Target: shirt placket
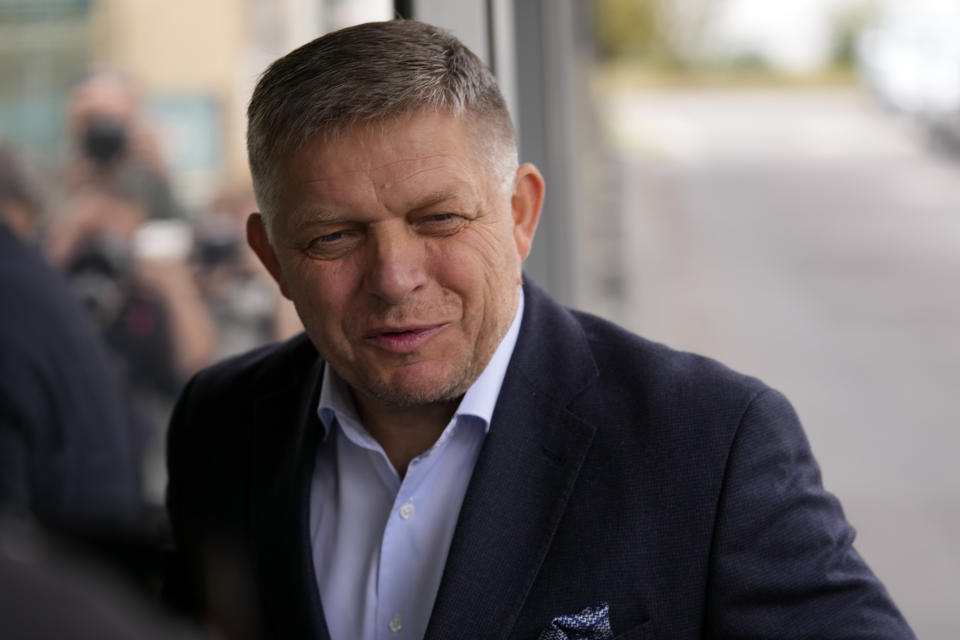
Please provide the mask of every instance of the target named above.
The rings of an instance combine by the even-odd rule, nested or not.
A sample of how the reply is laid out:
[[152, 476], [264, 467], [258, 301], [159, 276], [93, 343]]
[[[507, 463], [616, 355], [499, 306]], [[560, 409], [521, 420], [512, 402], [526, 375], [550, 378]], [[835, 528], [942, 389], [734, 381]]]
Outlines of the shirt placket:
[[442, 452], [445, 442], [437, 442], [434, 448], [412, 460], [397, 493], [384, 531], [378, 568], [377, 635], [378, 640], [398, 640], [413, 637], [411, 627], [415, 626], [413, 618], [415, 614], [414, 601], [418, 592], [419, 575], [416, 571], [421, 544], [423, 524], [416, 511], [429, 497], [427, 493], [420, 491], [423, 479]]

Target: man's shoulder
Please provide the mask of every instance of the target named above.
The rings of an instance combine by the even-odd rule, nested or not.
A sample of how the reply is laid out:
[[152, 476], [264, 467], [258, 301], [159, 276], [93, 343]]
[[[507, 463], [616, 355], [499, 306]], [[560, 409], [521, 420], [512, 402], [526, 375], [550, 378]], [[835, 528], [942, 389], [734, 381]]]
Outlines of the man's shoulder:
[[677, 349], [637, 334], [613, 322], [583, 311], [570, 310], [580, 326], [600, 369], [629, 380], [658, 387], [685, 388], [705, 386], [742, 389], [747, 392], [758, 392], [767, 388], [763, 382], [752, 376], [744, 374], [713, 358], [696, 353]]
[[[522, 358], [528, 370], [536, 370], [554, 379], [564, 376], [565, 369], [592, 370], [604, 387], [611, 389], [623, 388], [632, 394], [647, 392], [662, 398], [708, 391], [750, 396], [767, 388], [756, 378], [742, 374], [709, 357], [676, 349], [639, 335], [611, 321], [590, 313], [560, 305], [528, 279], [525, 283], [526, 305], [524, 321], [528, 323]], [[584, 375], [570, 374], [583, 380]]]
[[526, 281], [525, 323], [515, 356], [523, 379], [539, 393], [585, 416], [603, 416], [604, 420], [622, 417], [632, 424], [640, 417], [653, 421], [697, 424], [706, 420], [714, 426], [720, 421], [732, 424], [758, 396], [765, 395], [787, 402], [757, 378], [743, 374], [709, 357], [675, 349], [641, 336], [613, 322], [590, 313], [561, 306], [532, 282]]
[[757, 378], [737, 371], [714, 359], [699, 354], [678, 350], [635, 334], [611, 322], [584, 312], [572, 311], [573, 316], [581, 327], [597, 369], [597, 383], [604, 413], [609, 418], [623, 418], [626, 424], [645, 424], [654, 431], [660, 425], [666, 438], [697, 432], [708, 440], [716, 439], [727, 441], [750, 407], [763, 398], [781, 411], [792, 412], [789, 401], [781, 394]]
[[[288, 424], [278, 417], [276, 421], [270, 418], [284, 412], [295, 411], [310, 383], [312, 370], [317, 364], [317, 353], [309, 339], [302, 334], [283, 342], [269, 345], [229, 358], [201, 371], [190, 380], [176, 404], [167, 433], [167, 452], [171, 491], [175, 485], [182, 488], [184, 477], [204, 477], [212, 495], [228, 489], [210, 478], [222, 476], [228, 482], [244, 477], [246, 461], [256, 436], [283, 437], [296, 431], [297, 424]], [[257, 431], [258, 424], [268, 429]]]
[[318, 354], [307, 336], [302, 333], [286, 341], [263, 346], [248, 352], [230, 357], [198, 372], [187, 384], [181, 393], [171, 418], [167, 445], [173, 447], [178, 440], [184, 437], [194, 438], [205, 437], [214, 440], [226, 435], [238, 436], [251, 426], [251, 419], [259, 409], [267, 408], [272, 398], [281, 398], [286, 402], [304, 392], [318, 359]]
[[302, 381], [305, 373], [316, 364], [318, 354], [306, 334], [302, 332], [283, 342], [268, 344], [244, 353], [232, 356], [200, 371], [191, 382], [188, 388], [192, 391], [203, 391], [209, 393], [221, 393], [233, 395], [246, 392], [269, 393], [272, 389], [281, 390], [298, 380]]

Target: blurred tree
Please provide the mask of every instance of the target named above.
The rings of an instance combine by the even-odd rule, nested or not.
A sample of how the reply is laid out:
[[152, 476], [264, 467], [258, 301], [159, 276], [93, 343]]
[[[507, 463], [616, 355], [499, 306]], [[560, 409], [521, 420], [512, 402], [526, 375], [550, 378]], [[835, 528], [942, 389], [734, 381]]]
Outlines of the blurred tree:
[[648, 56], [656, 47], [656, 41], [662, 38], [659, 26], [660, 0], [594, 0], [595, 29], [597, 48], [601, 57], [605, 59]]
[[598, 53], [602, 60], [623, 59], [641, 60], [646, 63], [675, 70], [687, 69], [697, 61], [700, 38], [723, 0], [593, 0], [595, 33]]
[[832, 44], [831, 65], [839, 69], [851, 69], [857, 64], [857, 45], [860, 35], [864, 28], [873, 22], [877, 16], [880, 9], [879, 3], [875, 0], [862, 0], [864, 1], [842, 6], [831, 13]]

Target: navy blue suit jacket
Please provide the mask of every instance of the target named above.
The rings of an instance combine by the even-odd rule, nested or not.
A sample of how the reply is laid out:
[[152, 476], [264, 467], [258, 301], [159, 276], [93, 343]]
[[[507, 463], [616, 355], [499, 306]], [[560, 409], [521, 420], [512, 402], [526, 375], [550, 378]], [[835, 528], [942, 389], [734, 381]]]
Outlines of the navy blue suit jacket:
[[[426, 636], [431, 639], [474, 638], [533, 639], [558, 616], [606, 602], [616, 638], [909, 638], [913, 635], [881, 585], [852, 547], [854, 533], [835, 498], [821, 487], [819, 471], [793, 409], [780, 394], [713, 361], [651, 343], [596, 317], [562, 308], [529, 282], [521, 332], [462, 509]], [[180, 554], [168, 586], [170, 598], [242, 630], [255, 622], [245, 616], [256, 610], [263, 635], [282, 638], [327, 638], [314, 572], [308, 533], [308, 494], [319, 424], [314, 411], [323, 362], [304, 336], [216, 366], [194, 378], [181, 399], [170, 430], [168, 506]]]
[[34, 248], [28, 247], [0, 219], [0, 508], [39, 518], [44, 523], [69, 528], [98, 529], [132, 525], [140, 509], [139, 456], [146, 432], [115, 380], [107, 352], [90, 319], [64, 281]]

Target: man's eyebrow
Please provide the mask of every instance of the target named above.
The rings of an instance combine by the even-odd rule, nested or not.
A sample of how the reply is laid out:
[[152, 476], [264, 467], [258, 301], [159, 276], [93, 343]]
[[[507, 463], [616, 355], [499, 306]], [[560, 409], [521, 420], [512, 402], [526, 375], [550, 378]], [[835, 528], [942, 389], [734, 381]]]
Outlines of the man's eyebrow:
[[343, 219], [336, 214], [328, 210], [320, 209], [305, 208], [294, 212], [293, 217], [296, 221], [295, 228], [302, 229], [314, 225], [321, 224], [334, 223]]
[[453, 199], [459, 196], [459, 192], [454, 188], [450, 187], [446, 187], [433, 192], [421, 199], [414, 202], [410, 208], [413, 213], [430, 207], [445, 201]]
[[[296, 220], [295, 228], [299, 230], [314, 225], [336, 223], [342, 221], [343, 217], [329, 210], [318, 208], [304, 208], [293, 212], [292, 217]], [[418, 200], [414, 200], [409, 209], [412, 214], [459, 196], [460, 192], [455, 187], [446, 187], [437, 190]]]

